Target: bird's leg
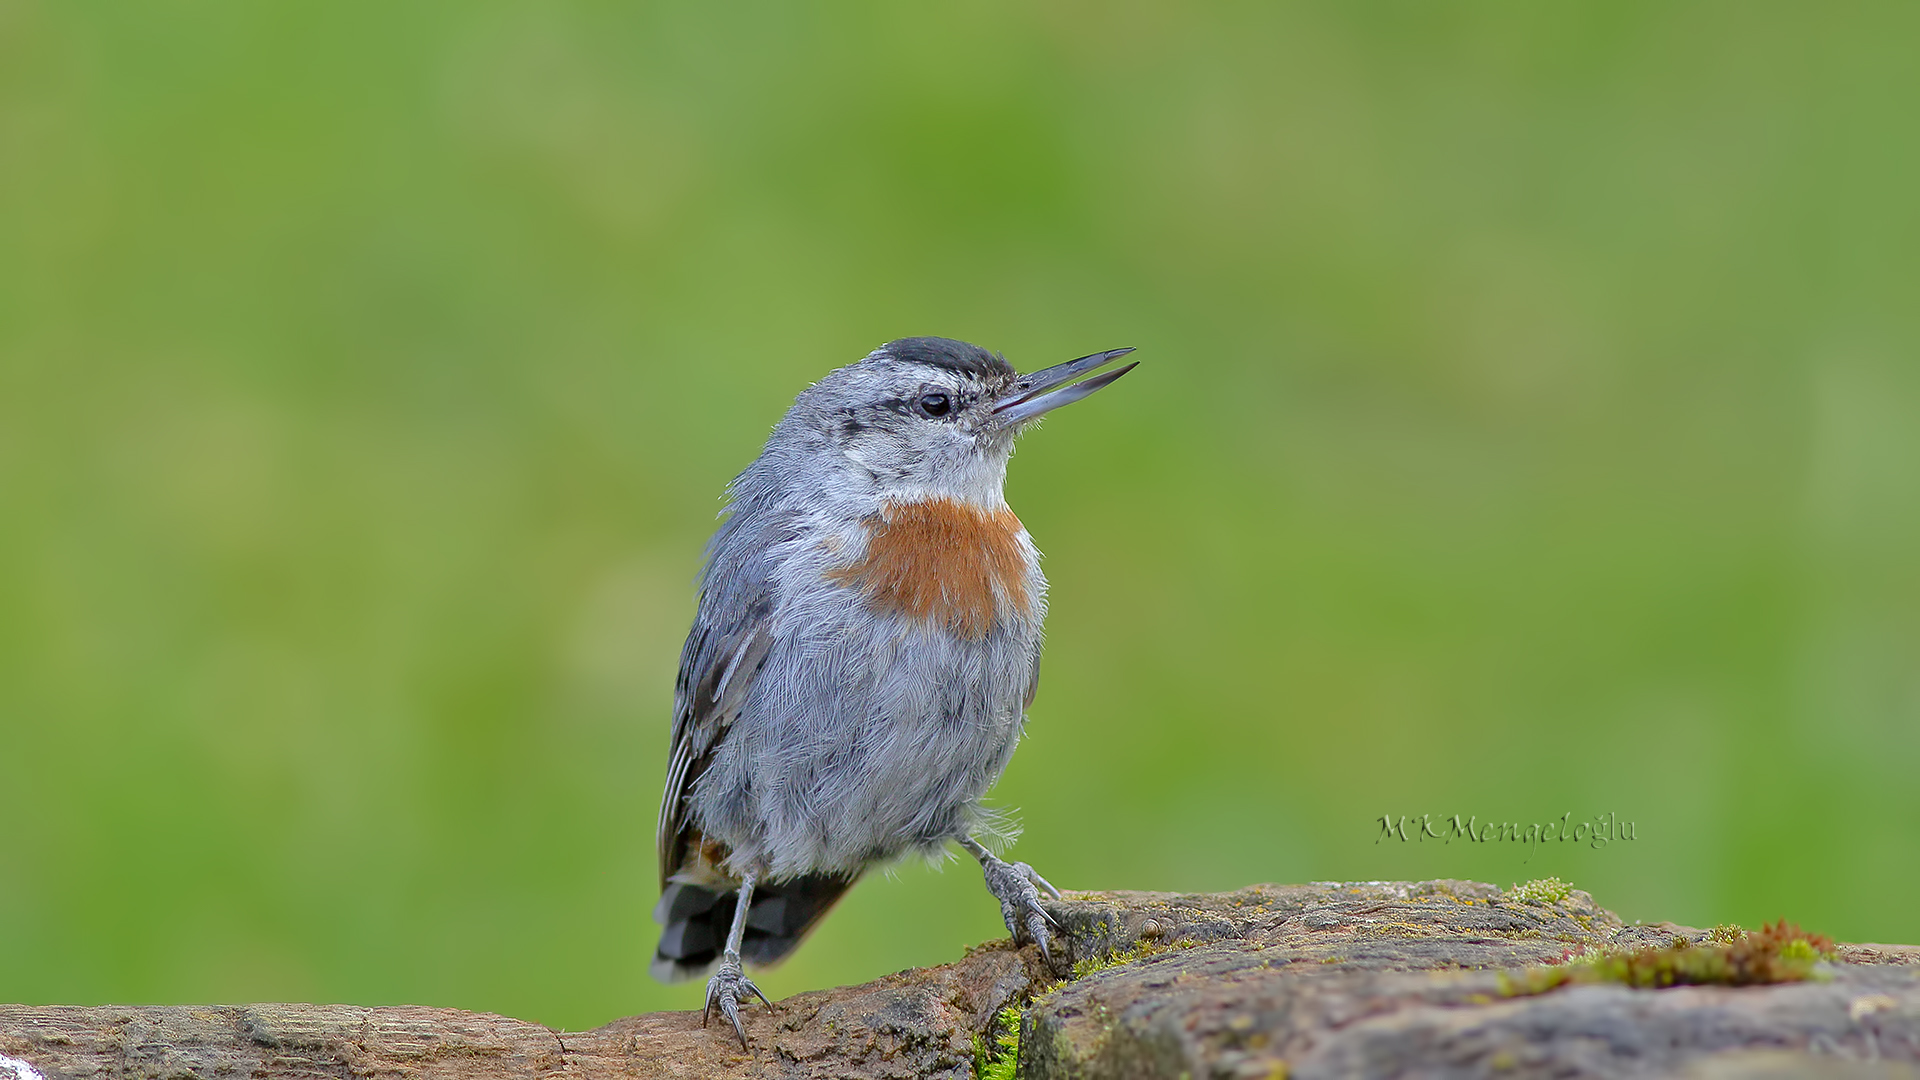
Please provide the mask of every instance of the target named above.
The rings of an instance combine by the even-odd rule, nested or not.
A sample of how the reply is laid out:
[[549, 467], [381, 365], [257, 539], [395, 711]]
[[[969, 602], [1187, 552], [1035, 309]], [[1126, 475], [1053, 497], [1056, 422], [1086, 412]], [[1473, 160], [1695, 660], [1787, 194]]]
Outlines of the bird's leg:
[[746, 875], [740, 886], [733, 919], [720, 966], [708, 982], [703, 1019], [703, 1028], [716, 1006], [732, 1024], [741, 1042], [743, 1049], [747, 1048], [747, 1039], [739, 1014], [740, 1001], [748, 994], [756, 996], [771, 1009], [772, 1004], [752, 981], [744, 975], [739, 952], [755, 882], [754, 875]]
[[1045, 889], [1055, 900], [1060, 898], [1060, 892], [1024, 862], [1008, 863], [995, 856], [971, 837], [962, 837], [958, 842], [981, 863], [987, 887], [1000, 902], [1003, 918], [1016, 945], [1025, 937], [1038, 945], [1045, 959], [1050, 962], [1047, 927], [1054, 922], [1041, 906], [1040, 889]]

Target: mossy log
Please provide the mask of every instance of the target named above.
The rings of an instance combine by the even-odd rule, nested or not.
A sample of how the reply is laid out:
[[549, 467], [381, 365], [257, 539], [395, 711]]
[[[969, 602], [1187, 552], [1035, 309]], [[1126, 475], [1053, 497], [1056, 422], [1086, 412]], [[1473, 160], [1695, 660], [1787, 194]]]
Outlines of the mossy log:
[[[0, 1080], [100, 1077], [402, 1078], [719, 1077], [973, 1077], [979, 1069], [1028, 1077], [1627, 1076], [1920, 1075], [1920, 949], [1909, 946], [1843, 946], [1806, 981], [1754, 987], [1700, 986], [1655, 990], [1589, 984], [1516, 995], [1516, 972], [1564, 960], [1569, 951], [1663, 946], [1708, 935], [1672, 924], [1630, 927], [1579, 891], [1510, 893], [1467, 881], [1262, 886], [1225, 894], [1077, 893], [1048, 906], [1058, 925], [1050, 967], [1033, 947], [988, 944], [947, 965], [898, 973], [865, 985], [804, 993], [745, 1013], [752, 1049], [743, 1052], [725, 1025], [702, 1027], [699, 1012], [649, 1013], [586, 1032], [562, 1032], [509, 1018], [434, 1008], [289, 1005], [126, 1007], [0, 1006]], [[1018, 1051], [1001, 1049], [1012, 1038], [1004, 1019], [1018, 1015]]]

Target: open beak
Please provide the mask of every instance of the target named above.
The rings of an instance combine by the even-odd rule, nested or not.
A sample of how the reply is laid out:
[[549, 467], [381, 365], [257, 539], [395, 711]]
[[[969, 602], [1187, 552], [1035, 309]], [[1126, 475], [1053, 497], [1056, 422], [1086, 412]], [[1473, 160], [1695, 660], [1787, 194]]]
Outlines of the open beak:
[[993, 407], [994, 415], [1003, 422], [1012, 425], [1033, 419], [1049, 411], [1087, 397], [1115, 381], [1137, 366], [1137, 362], [1077, 383], [1072, 381], [1135, 350], [1129, 347], [1094, 354], [1021, 376], [1007, 392], [1007, 397]]

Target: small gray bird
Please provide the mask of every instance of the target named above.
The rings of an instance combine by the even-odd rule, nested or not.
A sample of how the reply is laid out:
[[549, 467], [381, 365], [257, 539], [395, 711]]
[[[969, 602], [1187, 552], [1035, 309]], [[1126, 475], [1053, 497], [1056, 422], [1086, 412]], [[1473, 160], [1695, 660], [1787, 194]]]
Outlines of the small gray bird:
[[802, 391], [754, 462], [730, 484], [729, 515], [709, 543], [695, 620], [682, 652], [667, 774], [657, 834], [662, 895], [653, 915], [664, 926], [650, 971], [663, 980], [686, 979], [712, 969], [704, 1017], [718, 1007], [746, 1043], [738, 1006], [759, 991], [741, 969], [784, 957], [869, 866], [956, 843], [978, 859], [1012, 936], [1048, 947], [1039, 889], [1060, 894], [1028, 865], [999, 860], [977, 839], [991, 825], [980, 803], [1010, 761], [1037, 685], [1046, 595], [1035, 546], [1002, 495], [1015, 435], [1043, 413], [1094, 394], [1136, 365], [1074, 382], [1133, 350], [1118, 348], [1021, 376], [1002, 357], [958, 340], [912, 337], [892, 342]]

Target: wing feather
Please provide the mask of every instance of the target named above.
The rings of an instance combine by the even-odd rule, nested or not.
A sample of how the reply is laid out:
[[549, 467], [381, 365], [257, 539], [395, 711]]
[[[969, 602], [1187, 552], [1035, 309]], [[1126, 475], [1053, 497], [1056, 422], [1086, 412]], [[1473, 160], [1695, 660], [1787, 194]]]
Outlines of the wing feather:
[[666, 782], [661, 803], [656, 841], [662, 889], [683, 866], [696, 833], [687, 815], [689, 794], [711, 758], [711, 753], [738, 716], [772, 646], [770, 594], [763, 581], [760, 588], [717, 598], [702, 595], [702, 609], [684, 649], [675, 695], [675, 712]]

